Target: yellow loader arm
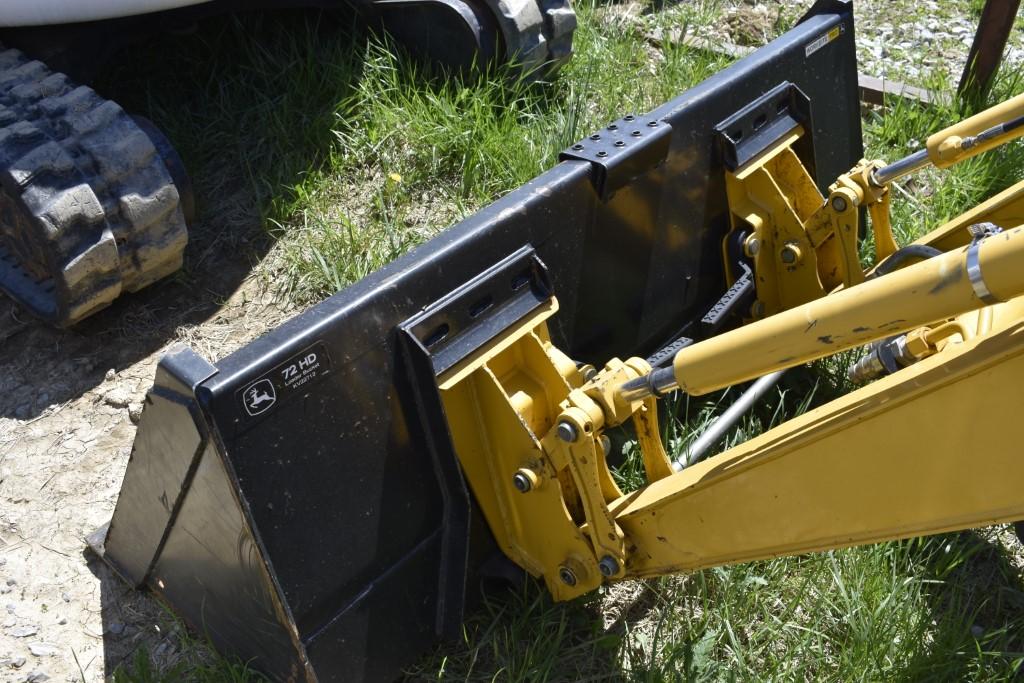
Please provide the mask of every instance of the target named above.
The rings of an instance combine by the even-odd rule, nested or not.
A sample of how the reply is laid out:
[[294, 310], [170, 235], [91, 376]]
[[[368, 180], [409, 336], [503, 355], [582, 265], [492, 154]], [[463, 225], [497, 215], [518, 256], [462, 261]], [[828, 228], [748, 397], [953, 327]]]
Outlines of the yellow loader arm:
[[[1024, 462], [1013, 430], [1024, 364], [1024, 182], [901, 250], [894, 244], [888, 222], [888, 182], [930, 160], [941, 168], [1024, 134], [1023, 95], [931, 137], [927, 149], [893, 165], [865, 161], [837, 180], [827, 198], [820, 195], [790, 147], [803, 134], [799, 128], [729, 175], [727, 187], [735, 225], [757, 278], [757, 298], [749, 324], [678, 350], [669, 364], [654, 368], [645, 359], [611, 360], [600, 370], [578, 365], [550, 343], [545, 321], [558, 310], [555, 298], [437, 379], [455, 449], [476, 499], [504, 553], [532, 574], [543, 578], [555, 599], [570, 599], [606, 582], [1024, 519]], [[721, 454], [676, 472], [661, 442], [655, 400], [673, 390], [699, 395], [870, 343], [870, 351], [852, 373], [866, 385]], [[607, 430], [631, 420], [640, 444], [648, 484], [635, 491], [620, 491], [606, 465]], [[858, 262], [858, 208], [871, 213], [879, 265], [864, 273]]]

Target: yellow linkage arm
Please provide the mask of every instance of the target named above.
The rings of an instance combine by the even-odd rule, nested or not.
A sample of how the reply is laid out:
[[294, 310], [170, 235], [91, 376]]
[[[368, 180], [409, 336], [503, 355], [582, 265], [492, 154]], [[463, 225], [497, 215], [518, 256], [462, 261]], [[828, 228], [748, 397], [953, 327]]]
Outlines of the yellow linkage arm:
[[[652, 388], [662, 392], [679, 387], [691, 395], [699, 395], [842, 351], [984, 306], [984, 293], [1003, 302], [1024, 293], [1024, 228], [1017, 228], [988, 238], [972, 246], [944, 254], [846, 290], [816, 300], [686, 348], [676, 354], [673, 365], [674, 382], [663, 381]], [[645, 378], [625, 384], [622, 392], [635, 400]]]
[[610, 505], [617, 522], [634, 547], [627, 569], [629, 575], [648, 576], [1024, 519], [1024, 459], [1015, 426], [1019, 422], [1024, 372], [1024, 300], [994, 307], [997, 321], [990, 333], [957, 345], [786, 423], [731, 450], [650, 485]]

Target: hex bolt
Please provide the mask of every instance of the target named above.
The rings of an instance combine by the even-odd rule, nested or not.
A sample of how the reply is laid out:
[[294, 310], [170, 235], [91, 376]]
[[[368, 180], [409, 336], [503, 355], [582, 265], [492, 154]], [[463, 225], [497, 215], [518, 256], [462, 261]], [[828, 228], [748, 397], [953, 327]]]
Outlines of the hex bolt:
[[566, 566], [561, 566], [559, 569], [559, 579], [565, 584], [569, 586], [575, 586], [577, 582], [577, 579], [573, 571]]
[[605, 157], [608, 155], [608, 151], [602, 150], [597, 152], [596, 156], [599, 157]]
[[633, 121], [636, 117], [632, 114], [627, 114], [624, 118], [625, 121], [629, 121], [629, 122]]
[[647, 126], [653, 128], [658, 126], [659, 122], [655, 120], [654, 120], [647, 122]]
[[601, 138], [600, 134], [595, 133], [590, 136], [590, 139], [596, 141], [600, 140]]
[[797, 263], [800, 259], [802, 254], [800, 248], [794, 244], [786, 244], [780, 252], [780, 260], [787, 265], [791, 265]]
[[602, 575], [606, 577], [610, 577], [616, 575], [619, 571], [619, 564], [615, 558], [607, 555], [601, 559], [599, 563], [599, 568]]
[[642, 134], [639, 130], [635, 130], [631, 132], [631, 136], [634, 137], [640, 137]]
[[579, 151], [584, 149], [584, 145], [576, 143], [572, 147], [573, 150]]
[[615, 147], [624, 147], [626, 143], [625, 142], [621, 140], [617, 140], [614, 144]]
[[563, 441], [567, 443], [572, 443], [576, 441], [578, 437], [578, 433], [576, 427], [571, 423], [567, 421], [562, 421], [558, 423], [557, 432], [558, 437]]
[[833, 197], [831, 201], [831, 205], [834, 211], [838, 212], [842, 212], [846, 211], [847, 207], [847, 202], [845, 198], [838, 195]]
[[520, 468], [514, 475], [512, 479], [513, 486], [521, 493], [527, 493], [534, 489], [539, 484], [539, 479], [536, 473], [529, 469], [525, 468]]
[[744, 241], [743, 248], [744, 254], [749, 257], [754, 257], [759, 253], [761, 246], [761, 240], [755, 235], [751, 235]]
[[608, 127], [607, 126], [608, 130], [614, 131], [618, 129], [618, 125], [614, 123], [612, 123]]

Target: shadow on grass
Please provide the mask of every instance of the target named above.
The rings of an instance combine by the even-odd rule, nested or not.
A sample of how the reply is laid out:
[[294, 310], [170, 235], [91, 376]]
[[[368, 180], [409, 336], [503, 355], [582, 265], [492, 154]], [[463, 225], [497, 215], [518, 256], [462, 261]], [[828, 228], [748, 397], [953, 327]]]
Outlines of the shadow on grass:
[[[1007, 544], [1013, 531], [999, 526], [910, 541], [921, 556], [921, 570], [927, 585], [925, 592], [932, 614], [931, 640], [921, 644], [903, 670], [893, 680], [911, 681], [932, 680], [1011, 680], [1022, 674], [1024, 666], [1024, 574], [1009, 560]], [[996, 534], [1007, 536], [1001, 544]]]
[[368, 35], [355, 13], [279, 12], [217, 17], [203, 21], [191, 34], [164, 34], [151, 41], [124, 49], [93, 86], [130, 112], [148, 117], [165, 133], [182, 156], [193, 180], [198, 207], [181, 271], [139, 293], [123, 296], [108, 308], [69, 331], [56, 331], [34, 322], [2, 344], [12, 386], [34, 388], [31, 399], [14, 390], [0, 400], [0, 415], [25, 419], [37, 416], [48, 406], [70, 400], [101, 382], [106, 368], [123, 369], [153, 353], [184, 329], [207, 321], [244, 285], [254, 265], [265, 257], [275, 240], [265, 226], [268, 219], [294, 201], [295, 189], [306, 174], [321, 167], [331, 155], [337, 111], [360, 81]]

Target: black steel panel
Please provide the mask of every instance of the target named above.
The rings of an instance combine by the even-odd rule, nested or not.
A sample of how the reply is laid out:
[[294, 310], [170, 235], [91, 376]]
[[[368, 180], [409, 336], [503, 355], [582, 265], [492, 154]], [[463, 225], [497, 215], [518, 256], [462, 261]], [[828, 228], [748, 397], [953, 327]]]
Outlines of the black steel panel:
[[[216, 364], [216, 374], [196, 386], [194, 403], [216, 446], [202, 457], [203, 467], [222, 466], [217, 488], [180, 483], [188, 492], [178, 520], [172, 515], [163, 557], [159, 540], [133, 544], [110, 534], [106, 553], [116, 562], [157, 567], [166, 586], [204, 586], [191, 595], [163, 590], [175, 607], [195, 624], [203, 591], [217, 600], [223, 611], [240, 615], [217, 622], [216, 642], [249, 655], [245, 634], [263, 624], [277, 636], [252, 631], [253, 642], [270, 637], [253, 665], [302, 679], [306, 655], [319, 680], [384, 680], [415, 659], [426, 644], [452, 631], [462, 618], [463, 595], [480, 549], [465, 546], [478, 535], [437, 402], [432, 362], [398, 331], [399, 326], [511, 255], [533, 252], [546, 266], [547, 281], [562, 307], [550, 324], [555, 341], [578, 359], [602, 363], [610, 357], [650, 353], [705, 313], [725, 291], [721, 248], [728, 223], [720, 153], [713, 128], [785, 80], [793, 83], [810, 100], [813, 167], [822, 189], [861, 157], [851, 6], [847, 2], [819, 2], [816, 14], [782, 38], [642, 118], [657, 121], [663, 137], [637, 148], [642, 159], [617, 158], [610, 171], [593, 160], [568, 160], [399, 259]], [[112, 525], [146, 508], [155, 488], [139, 475], [149, 454], [162, 448], [141, 432], [122, 495]], [[178, 457], [194, 459], [183, 439]], [[281, 629], [269, 625], [270, 605]], [[189, 556], [208, 559], [190, 566]]]
[[157, 557], [200, 455], [206, 445], [208, 434], [198, 407], [192, 399], [195, 387], [216, 372], [212, 365], [185, 347], [179, 347], [167, 353], [158, 365], [154, 385], [147, 394], [146, 403], [106, 541], [119, 549], [113, 566], [123, 578], [138, 586], [146, 582], [152, 562]]
[[[268, 567], [265, 553], [258, 547], [237, 499], [237, 484], [232, 481], [217, 449], [211, 443], [201, 456], [188, 493], [176, 515], [162, 550], [153, 567], [149, 580], [150, 588], [173, 606], [195, 630], [244, 661], [251, 661], [276, 680], [298, 681], [312, 679], [311, 670], [306, 662], [286, 604], [282, 603]], [[108, 554], [112, 551], [108, 538]]]

